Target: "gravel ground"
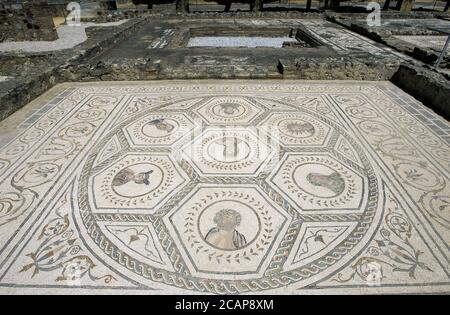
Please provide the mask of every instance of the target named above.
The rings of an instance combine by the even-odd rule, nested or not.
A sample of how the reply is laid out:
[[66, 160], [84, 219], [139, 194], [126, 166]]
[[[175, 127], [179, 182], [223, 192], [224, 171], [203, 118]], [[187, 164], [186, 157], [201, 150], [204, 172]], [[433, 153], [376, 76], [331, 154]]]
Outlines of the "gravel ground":
[[246, 47], [250, 48], [261, 47], [268, 47], [281, 48], [284, 42], [295, 42], [296, 40], [292, 38], [288, 37], [236, 37], [219, 36], [215, 37], [195, 37], [191, 38], [188, 44], [188, 47]]
[[126, 20], [121, 21], [106, 23], [84, 23], [79, 26], [74, 26], [66, 25], [62, 26], [57, 29], [58, 39], [54, 41], [33, 41], [11, 42], [6, 42], [0, 43], [0, 51], [3, 52], [19, 51], [32, 53], [33, 52], [45, 52], [63, 50], [72, 48], [86, 41], [87, 39], [86, 28], [91, 27], [108, 27], [122, 25]]

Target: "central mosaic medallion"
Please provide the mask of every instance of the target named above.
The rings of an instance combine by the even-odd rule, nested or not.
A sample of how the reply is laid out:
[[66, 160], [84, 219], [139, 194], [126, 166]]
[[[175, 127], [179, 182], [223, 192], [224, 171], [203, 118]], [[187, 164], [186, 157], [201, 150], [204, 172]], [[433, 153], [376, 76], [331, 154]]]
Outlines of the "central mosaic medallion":
[[245, 128], [219, 129], [211, 128], [202, 133], [199, 137], [190, 144], [187, 145], [183, 151], [184, 155], [201, 174], [208, 175], [238, 176], [247, 175], [256, 175], [267, 164], [274, 153], [274, 148], [268, 143], [259, 137], [254, 132], [256, 128]]
[[[373, 164], [358, 142], [336, 122], [307, 109], [279, 101], [247, 96], [207, 96], [193, 100], [165, 103], [139, 110], [110, 129], [92, 150], [84, 165], [77, 187], [79, 212], [75, 216], [84, 230], [88, 245], [95, 251], [102, 250], [105, 264], [114, 266], [123, 274], [144, 286], [166, 285], [189, 290], [217, 293], [237, 293], [273, 289], [290, 284], [306, 286], [340, 268], [371, 239], [380, 216], [379, 210], [383, 203], [379, 190], [380, 182], [373, 170]], [[310, 235], [321, 233], [316, 245]], [[183, 108], [183, 113], [172, 109]]]

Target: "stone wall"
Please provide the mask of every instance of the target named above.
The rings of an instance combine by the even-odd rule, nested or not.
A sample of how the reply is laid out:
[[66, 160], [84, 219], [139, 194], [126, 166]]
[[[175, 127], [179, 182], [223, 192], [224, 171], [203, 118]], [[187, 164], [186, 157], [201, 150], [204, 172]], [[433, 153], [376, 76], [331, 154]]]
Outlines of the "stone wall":
[[280, 60], [278, 66], [279, 70], [283, 75], [283, 79], [319, 80], [356, 80], [385, 81], [390, 80], [394, 74], [398, 71], [400, 64], [398, 60], [387, 57], [385, 58], [379, 58], [367, 56], [366, 58], [348, 57], [328, 57], [322, 58], [300, 57], [293, 60]]
[[443, 75], [432, 70], [406, 64], [402, 64], [391, 80], [392, 82], [425, 104], [432, 109], [441, 114], [448, 119], [450, 119], [450, 83], [449, 78], [444, 77]]
[[25, 55], [21, 54], [11, 56], [0, 54], [0, 60], [1, 70], [5, 70], [6, 74], [15, 74], [16, 77], [4, 82], [0, 86], [0, 121], [7, 117], [58, 83], [62, 83], [68, 81], [80, 81], [78, 75], [74, 73], [76, 67], [82, 68], [85, 63], [103, 50], [107, 50], [121, 41], [128, 37], [142, 25], [144, 21], [140, 19], [136, 19], [113, 28], [106, 34], [102, 31], [97, 32], [93, 30], [88, 40], [84, 43], [71, 50], [63, 51], [44, 56]]
[[53, 20], [54, 10], [48, 3], [33, 2], [13, 3], [10, 1], [4, 1], [0, 0], [0, 42], [5, 41], [26, 41], [41, 40], [50, 41], [58, 39]]

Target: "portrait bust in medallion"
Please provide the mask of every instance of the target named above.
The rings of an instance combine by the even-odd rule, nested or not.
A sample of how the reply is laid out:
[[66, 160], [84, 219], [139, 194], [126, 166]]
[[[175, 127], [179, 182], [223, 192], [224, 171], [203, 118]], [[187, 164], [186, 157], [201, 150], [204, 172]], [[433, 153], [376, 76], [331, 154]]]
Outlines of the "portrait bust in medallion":
[[241, 222], [241, 215], [237, 211], [230, 209], [222, 209], [215, 215], [214, 220], [216, 227], [210, 229], [205, 238], [206, 242], [215, 247], [225, 250], [235, 250], [243, 248], [247, 245], [247, 241], [244, 235], [240, 233], [237, 229]]

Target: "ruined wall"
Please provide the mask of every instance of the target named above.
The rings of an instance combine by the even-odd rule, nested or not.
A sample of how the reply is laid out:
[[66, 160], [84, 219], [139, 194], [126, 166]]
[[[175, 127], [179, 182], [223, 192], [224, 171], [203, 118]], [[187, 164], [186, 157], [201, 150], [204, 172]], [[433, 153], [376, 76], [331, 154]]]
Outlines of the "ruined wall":
[[0, 0], [0, 42], [5, 41], [25, 41], [40, 40], [51, 41], [58, 38], [53, 21], [54, 10], [50, 4], [43, 2], [35, 2], [13, 3], [10, 1]]
[[445, 118], [450, 119], [450, 83], [449, 78], [432, 70], [406, 64], [402, 64], [391, 80], [391, 81], [399, 87], [425, 104], [429, 107], [445, 117]]

